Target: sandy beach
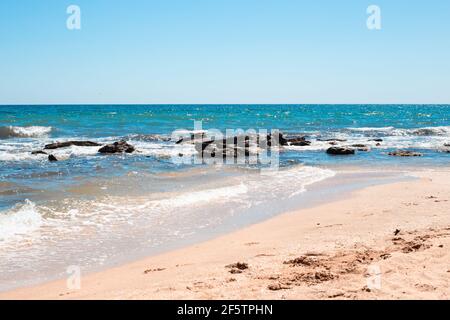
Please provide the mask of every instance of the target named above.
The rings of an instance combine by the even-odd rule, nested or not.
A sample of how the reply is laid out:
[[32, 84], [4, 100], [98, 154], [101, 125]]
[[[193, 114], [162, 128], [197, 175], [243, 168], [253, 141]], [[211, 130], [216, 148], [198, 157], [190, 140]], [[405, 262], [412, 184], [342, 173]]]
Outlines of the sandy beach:
[[409, 173], [418, 179], [383, 185], [378, 185], [359, 190], [342, 199], [310, 208], [282, 214], [271, 219], [203, 243], [145, 259], [97, 273], [82, 275], [80, 290], [68, 290], [65, 279], [33, 287], [18, 289], [0, 294], [0, 299], [448, 299], [450, 295], [450, 189], [450, 168], [419, 170]]

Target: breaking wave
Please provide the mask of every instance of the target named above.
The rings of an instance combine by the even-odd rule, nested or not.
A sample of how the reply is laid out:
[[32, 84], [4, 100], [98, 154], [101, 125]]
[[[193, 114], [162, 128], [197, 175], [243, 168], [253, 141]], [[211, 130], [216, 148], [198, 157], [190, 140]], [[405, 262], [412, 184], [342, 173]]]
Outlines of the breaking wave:
[[369, 135], [406, 136], [410, 135], [411, 136], [450, 136], [450, 126], [438, 126], [436, 127], [428, 127], [408, 129], [399, 128], [391, 127], [369, 127], [351, 128], [347, 128], [346, 131], [364, 133], [362, 134]]
[[8, 240], [15, 236], [26, 235], [33, 231], [38, 230], [42, 223], [42, 218], [36, 207], [34, 203], [26, 199], [24, 204], [19, 204], [5, 212], [0, 212], [0, 241]]
[[34, 138], [47, 136], [52, 130], [52, 127], [36, 126], [21, 127], [19, 126], [5, 126], [0, 128], [0, 139], [17, 138]]

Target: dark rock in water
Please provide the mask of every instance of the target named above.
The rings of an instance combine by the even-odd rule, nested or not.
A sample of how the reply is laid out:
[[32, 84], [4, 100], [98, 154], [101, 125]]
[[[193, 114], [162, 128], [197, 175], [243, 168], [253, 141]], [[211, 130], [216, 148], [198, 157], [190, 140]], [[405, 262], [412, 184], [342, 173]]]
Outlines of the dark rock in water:
[[275, 145], [287, 146], [288, 144], [288, 140], [284, 137], [282, 133], [278, 132], [274, 133], [267, 135], [267, 146], [277, 146]]
[[290, 142], [289, 145], [292, 146], [307, 146], [311, 145], [311, 141], [308, 141], [304, 140], [306, 141]]
[[355, 150], [347, 147], [331, 147], [325, 151], [329, 154], [336, 155], [350, 155], [355, 154]]
[[446, 143], [445, 142], [444, 147], [450, 147], [450, 143]]
[[196, 144], [200, 142], [205, 139], [207, 139], [205, 131], [200, 133], [192, 133], [188, 136], [180, 138], [179, 140], [175, 142], [176, 144], [187, 143]]
[[45, 145], [44, 149], [55, 149], [67, 147], [74, 145], [75, 146], [83, 146], [88, 147], [101, 146], [101, 144], [89, 141], [69, 141], [65, 142], [58, 142], [51, 144]]
[[288, 138], [287, 140], [287, 144], [291, 146], [309, 146], [311, 143], [311, 141], [307, 141], [305, 137], [298, 137], [294, 138]]
[[159, 134], [135, 134], [131, 135], [127, 135], [126, 139], [143, 141], [147, 141], [151, 142], [156, 141], [170, 141], [170, 137], [165, 135]]
[[31, 153], [32, 155], [36, 155], [40, 154], [47, 155], [47, 153], [43, 151], [39, 150], [37, 151], [32, 151]]
[[376, 143], [376, 146], [381, 146], [381, 143]]
[[[206, 135], [201, 138], [197, 138], [191, 141], [189, 137], [185, 139], [180, 139], [175, 143], [189, 143], [194, 144], [196, 150], [201, 158], [212, 158], [216, 159], [225, 158], [245, 158], [258, 155], [262, 149], [269, 148], [276, 146], [283, 146], [288, 145], [288, 140], [280, 132], [275, 132], [267, 135], [251, 134], [239, 135], [223, 138], [206, 137]], [[299, 139], [298, 142], [306, 146], [308, 142], [303, 139]]]
[[120, 153], [131, 153], [135, 151], [135, 149], [133, 146], [122, 140], [123, 141], [116, 142], [104, 146], [97, 151], [100, 153], [105, 153], [109, 154]]
[[337, 145], [337, 142], [333, 141], [327, 142], [331, 145]]
[[214, 140], [209, 140], [207, 141], [203, 141], [195, 143], [195, 148], [197, 152], [202, 153], [210, 144], [214, 143]]
[[383, 139], [379, 138], [375, 138], [377, 139], [370, 139], [369, 141], [379, 142], [383, 142]]
[[340, 139], [334, 138], [324, 139], [318, 138], [317, 141], [330, 142], [345, 142], [348, 140], [344, 139]]
[[54, 156], [55, 155], [50, 154], [48, 157], [48, 160], [51, 162], [55, 162], [59, 160]]
[[419, 157], [424, 155], [422, 153], [405, 150], [396, 150], [398, 151], [390, 152], [387, 154], [391, 156], [410, 157]]
[[355, 148], [359, 151], [364, 151], [366, 152], [370, 150], [369, 147], [363, 144], [354, 144], [351, 146]]

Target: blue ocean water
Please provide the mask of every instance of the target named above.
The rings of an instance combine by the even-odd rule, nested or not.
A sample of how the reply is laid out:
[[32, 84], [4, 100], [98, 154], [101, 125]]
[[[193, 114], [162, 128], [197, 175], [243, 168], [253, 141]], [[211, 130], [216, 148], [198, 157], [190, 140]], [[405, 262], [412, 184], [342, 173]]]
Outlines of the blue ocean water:
[[[12, 285], [7, 279], [34, 277], [71, 263], [84, 265], [103, 264], [129, 252], [131, 247], [157, 248], [176, 239], [180, 240], [216, 227], [238, 215], [252, 211], [270, 214], [286, 209], [276, 207], [278, 203], [292, 201], [311, 184], [333, 176], [337, 168], [344, 166], [376, 167], [389, 169], [416, 166], [448, 166], [450, 157], [445, 145], [450, 143], [450, 105], [89, 105], [43, 106], [0, 106], [0, 274], [5, 288]], [[278, 130], [289, 136], [303, 136], [312, 143], [308, 146], [288, 146], [280, 149], [280, 170], [269, 174], [259, 175], [257, 166], [219, 166], [191, 163], [174, 163], [172, 156], [181, 154], [195, 158], [197, 152], [192, 145], [177, 144], [169, 138], [174, 130], [184, 130], [187, 134], [194, 129], [194, 121], [201, 121], [203, 130], [250, 129]], [[32, 155], [31, 151], [42, 150], [45, 144], [70, 140], [88, 140], [104, 144], [124, 139], [136, 147], [136, 153], [105, 156], [98, 153], [98, 147], [70, 147], [50, 151], [61, 161], [49, 162], [46, 155]], [[370, 151], [359, 151], [353, 156], [330, 156], [324, 151], [331, 146], [329, 139], [337, 139], [336, 145], [365, 144]], [[423, 157], [402, 158], [389, 156], [388, 151], [407, 149], [423, 153]], [[221, 210], [210, 211], [211, 205]], [[49, 251], [54, 258], [48, 262]], [[23, 243], [34, 243], [31, 247]]]
[[[140, 170], [143, 161], [151, 164], [151, 171], [180, 169], [163, 158], [170, 155], [173, 142], [164, 141], [175, 129], [193, 130], [194, 121], [202, 121], [203, 129], [219, 129], [225, 133], [225, 129], [277, 129], [286, 134], [303, 134], [312, 141], [311, 147], [287, 148], [281, 153], [281, 160], [316, 165], [350, 164], [367, 165], [390, 163], [399, 164], [405, 163], [405, 159], [387, 157], [385, 153], [398, 148], [412, 148], [425, 153], [420, 159], [406, 160], [407, 164], [431, 164], [446, 163], [448, 156], [438, 151], [450, 138], [450, 105], [444, 105], [203, 105], [92, 105], [75, 105], [71, 106], [0, 106], [0, 177], [8, 182], [19, 170], [38, 175], [41, 169], [48, 170], [48, 163], [36, 160], [42, 158], [30, 156], [30, 151], [42, 148], [45, 143], [75, 139], [79, 140], [86, 139], [103, 142], [115, 141], [122, 139], [134, 141], [144, 152], [119, 163], [125, 169], [113, 171], [119, 175], [134, 168]], [[66, 161], [57, 164], [58, 171], [69, 167], [74, 174], [89, 175], [101, 175], [101, 171], [92, 173], [92, 166], [115, 166], [117, 159], [95, 156], [95, 150], [93, 154], [88, 150], [71, 150]], [[342, 144], [369, 143], [372, 147], [372, 152], [360, 153], [355, 157], [336, 158], [328, 156], [323, 152], [330, 144], [319, 142], [319, 138], [337, 138], [349, 140]], [[381, 137], [384, 141], [379, 146], [367, 140]], [[34, 181], [28, 176], [28, 182]]]
[[311, 132], [320, 131], [324, 132], [354, 127], [372, 127], [377, 128], [392, 127], [400, 129], [411, 129], [427, 127], [450, 126], [450, 105], [75, 105], [53, 106], [40, 105], [38, 106], [0, 106], [0, 126], [48, 126], [53, 128], [51, 136], [55, 138], [81, 136], [98, 138], [108, 136], [125, 136], [129, 134], [169, 134], [176, 128], [191, 128], [193, 120], [202, 120], [205, 128], [254, 128], [279, 129], [285, 132]]

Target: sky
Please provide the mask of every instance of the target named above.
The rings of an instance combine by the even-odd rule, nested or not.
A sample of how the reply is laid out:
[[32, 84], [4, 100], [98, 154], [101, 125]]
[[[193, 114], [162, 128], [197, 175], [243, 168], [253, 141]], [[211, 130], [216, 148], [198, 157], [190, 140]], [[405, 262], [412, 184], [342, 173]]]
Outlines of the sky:
[[[446, 0], [341, 0], [70, 0], [1, 0], [0, 5], [0, 104], [120, 104], [124, 103], [163, 104], [295, 103], [302, 104], [327, 103], [450, 103], [450, 1]], [[78, 5], [81, 11], [81, 30], [69, 30], [66, 25], [68, 5]], [[381, 30], [368, 30], [366, 23], [369, 16], [366, 11], [369, 5], [377, 5], [381, 11]]]

